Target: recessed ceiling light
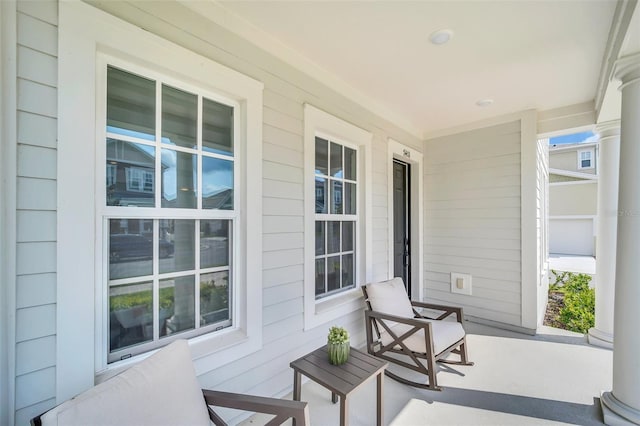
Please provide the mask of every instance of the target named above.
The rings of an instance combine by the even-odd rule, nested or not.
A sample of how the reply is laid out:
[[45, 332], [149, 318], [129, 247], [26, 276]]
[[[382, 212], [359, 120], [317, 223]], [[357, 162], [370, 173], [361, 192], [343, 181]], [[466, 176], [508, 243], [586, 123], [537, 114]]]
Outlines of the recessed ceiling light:
[[445, 44], [450, 41], [450, 40], [453, 36], [453, 31], [452, 31], [448, 29], [441, 29], [443, 30], [439, 30], [432, 33], [429, 38], [432, 44], [437, 45], [441, 45]]
[[477, 106], [482, 107], [486, 107], [491, 105], [495, 102], [494, 101], [493, 99], [488, 99], [482, 99], [477, 101], [476, 104]]

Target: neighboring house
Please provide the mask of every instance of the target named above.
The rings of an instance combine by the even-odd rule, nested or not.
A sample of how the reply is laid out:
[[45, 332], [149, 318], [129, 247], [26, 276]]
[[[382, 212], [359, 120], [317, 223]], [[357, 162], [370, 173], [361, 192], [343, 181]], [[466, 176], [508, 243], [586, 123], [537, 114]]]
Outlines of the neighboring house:
[[596, 241], [597, 196], [598, 174], [598, 142], [553, 145], [549, 146], [549, 252], [559, 254], [582, 255], [594, 256]]
[[[548, 176], [547, 151], [540, 137], [574, 126], [593, 125], [601, 110], [585, 99], [604, 96], [607, 85], [593, 93], [611, 23], [617, 5], [585, 3], [609, 16], [598, 25], [602, 50], [589, 55], [593, 64], [586, 86], [564, 81], [538, 112], [529, 96], [514, 100], [499, 115], [470, 102], [473, 113], [452, 125], [417, 129], [361, 93], [301, 60], [294, 64], [265, 48], [256, 29], [213, 1], [18, 1], [0, 1], [2, 78], [0, 197], [0, 424], [26, 424], [28, 419], [123, 370], [173, 339], [188, 338], [199, 382], [207, 388], [282, 397], [293, 388], [290, 361], [324, 344], [330, 324], [348, 328], [353, 347], [364, 344], [362, 284], [396, 277], [394, 242], [400, 241], [410, 297], [463, 306], [468, 319], [532, 335], [543, 320], [547, 294], [544, 199]], [[493, 76], [492, 86], [538, 89], [557, 64], [544, 64], [530, 81], [521, 79], [542, 51], [519, 45], [508, 50], [448, 52], [432, 45], [433, 58], [457, 57], [450, 70], [476, 69], [479, 74]], [[419, 74], [435, 68], [440, 93], [421, 93], [419, 85], [403, 94], [406, 101], [433, 97], [443, 104], [433, 122], [458, 114], [446, 101], [473, 91], [473, 97], [486, 93], [487, 87], [474, 87], [456, 72], [441, 72], [435, 59]], [[467, 66], [467, 59], [495, 57], [496, 68]], [[570, 106], [557, 104], [558, 89], [568, 85], [573, 89]], [[393, 78], [400, 80], [413, 63], [394, 63]], [[424, 54], [402, 50], [400, 44], [388, 47], [409, 61]], [[590, 49], [589, 42], [559, 46], [560, 57], [569, 49]], [[330, 49], [348, 60], [353, 53], [337, 44]], [[520, 71], [507, 79], [494, 72], [514, 67]], [[463, 275], [463, 295], [450, 278], [458, 273]], [[603, 67], [602, 81], [610, 82], [612, 69]], [[358, 63], [353, 70], [377, 68], [373, 63]], [[121, 243], [129, 245], [112, 256], [110, 249]], [[408, 7], [424, 7], [421, 2], [397, 2]], [[439, 83], [449, 73], [456, 84]], [[594, 22], [588, 22], [586, 36], [594, 33]], [[329, 13], [326, 23], [336, 23], [336, 13]], [[525, 13], [538, 3], [526, 1]], [[396, 7], [392, 1], [374, 7]]]

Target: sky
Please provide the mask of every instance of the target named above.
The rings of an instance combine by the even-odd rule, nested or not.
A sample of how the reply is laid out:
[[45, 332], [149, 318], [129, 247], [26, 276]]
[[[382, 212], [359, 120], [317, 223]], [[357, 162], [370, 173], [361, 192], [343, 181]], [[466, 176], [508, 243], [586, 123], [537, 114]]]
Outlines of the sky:
[[592, 142], [596, 140], [596, 135], [590, 131], [586, 131], [588, 132], [583, 132], [565, 135], [549, 138], [549, 145], [566, 144], [578, 143], [583, 142]]

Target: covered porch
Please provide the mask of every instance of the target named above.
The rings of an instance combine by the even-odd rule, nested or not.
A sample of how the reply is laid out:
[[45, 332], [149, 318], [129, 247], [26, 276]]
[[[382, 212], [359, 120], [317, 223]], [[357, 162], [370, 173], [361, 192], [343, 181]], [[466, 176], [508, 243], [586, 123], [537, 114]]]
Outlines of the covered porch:
[[[441, 368], [438, 378], [445, 390], [441, 392], [419, 389], [402, 384], [385, 377], [384, 384], [384, 424], [398, 426], [421, 425], [518, 425], [563, 424], [598, 425], [603, 423], [603, 415], [598, 396], [602, 390], [611, 388], [612, 362], [612, 351], [589, 345], [584, 335], [542, 326], [535, 337], [474, 323], [466, 323], [470, 359], [475, 362], [474, 366], [452, 366]], [[311, 425], [339, 424], [339, 404], [332, 404], [330, 394], [325, 388], [310, 380], [303, 384], [302, 399], [309, 402]], [[349, 401], [349, 425], [354, 426], [368, 426], [376, 423], [376, 385], [373, 379], [354, 392]], [[256, 415], [243, 422], [243, 426], [264, 424], [269, 418], [263, 415]], [[389, 366], [391, 370], [399, 372], [397, 366]], [[290, 400], [291, 394], [284, 397]]]
[[[471, 366], [439, 372], [444, 392], [421, 391], [385, 379], [384, 424], [640, 424], [640, 333], [640, 263], [640, 7], [637, 0], [554, 2], [309, 2], [0, 0], [2, 79], [0, 166], [0, 424], [19, 425], [139, 362], [173, 339], [188, 338], [201, 387], [247, 394], [290, 398], [293, 375], [289, 362], [323, 345], [330, 325], [346, 326], [356, 348], [364, 344], [362, 285], [403, 275], [412, 299], [459, 306], [465, 309]], [[577, 129], [595, 129], [601, 141], [596, 324], [587, 337], [541, 329], [548, 284], [547, 184], [549, 169], [546, 138]], [[301, 399], [309, 402], [312, 425], [337, 424], [337, 409], [324, 389], [307, 381]], [[353, 393], [350, 424], [373, 425], [374, 383]], [[146, 238], [142, 256], [113, 255], [118, 237], [128, 234]], [[130, 148], [113, 157], [113, 137]], [[229, 413], [230, 422], [264, 423]], [[130, 323], [123, 314], [142, 310], [146, 313]], [[121, 200], [112, 198], [114, 187], [125, 188]], [[120, 303], [125, 289], [131, 289], [128, 303]], [[155, 157], [139, 156], [134, 146]]]

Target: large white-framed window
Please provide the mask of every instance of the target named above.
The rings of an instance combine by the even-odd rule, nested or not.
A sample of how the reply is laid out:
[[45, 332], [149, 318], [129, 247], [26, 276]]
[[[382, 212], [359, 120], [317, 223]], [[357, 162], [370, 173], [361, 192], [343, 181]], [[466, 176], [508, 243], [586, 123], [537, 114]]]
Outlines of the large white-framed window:
[[57, 398], [65, 400], [145, 356], [160, 345], [178, 337], [188, 338], [197, 373], [214, 369], [262, 348], [261, 234], [262, 106], [263, 84], [78, 1], [60, 3], [59, 64], [58, 241]]
[[372, 134], [358, 127], [307, 104], [304, 108], [305, 132], [305, 251], [304, 314], [306, 331], [360, 308], [362, 304], [359, 286], [371, 279], [371, 243], [371, 206], [371, 154]]
[[578, 170], [585, 169], [591, 169], [595, 167], [594, 162], [595, 149], [586, 149], [584, 150], [580, 150], [577, 152], [578, 160]]
[[[107, 88], [98, 92], [97, 127], [105, 132], [97, 142], [97, 164], [105, 164], [106, 186], [95, 190], [101, 200], [96, 220], [104, 229], [96, 238], [109, 267], [103, 268], [103, 285], [107, 293], [102, 299], [106, 315], [102, 322], [107, 328], [107, 363], [114, 363], [165, 345], [177, 338], [187, 338], [221, 331], [234, 325], [234, 304], [237, 259], [241, 254], [234, 250], [242, 225], [237, 185], [243, 171], [236, 160], [242, 153], [242, 147], [233, 143], [240, 139], [241, 109], [238, 102], [202, 88], [102, 53], [98, 62], [98, 86]], [[115, 166], [115, 179], [109, 183]]]

